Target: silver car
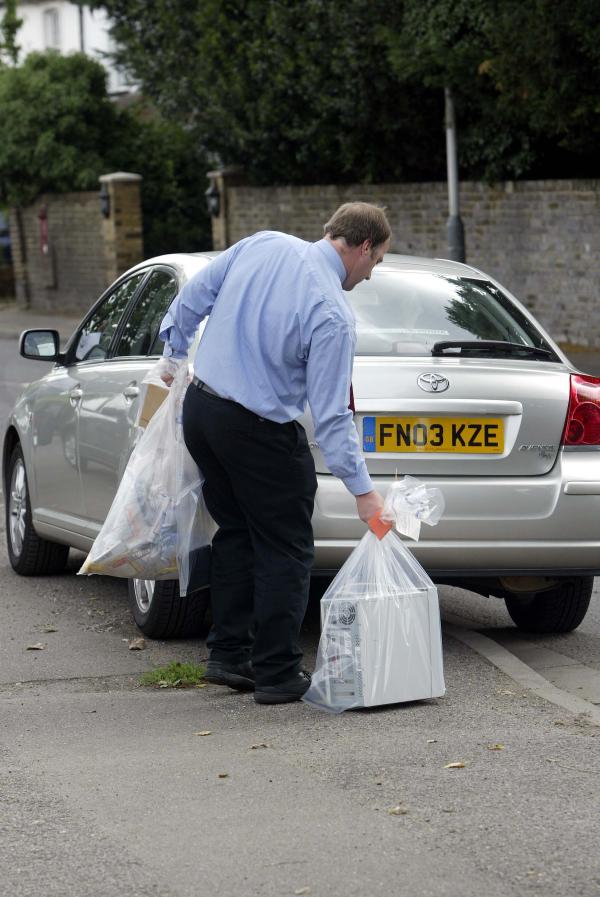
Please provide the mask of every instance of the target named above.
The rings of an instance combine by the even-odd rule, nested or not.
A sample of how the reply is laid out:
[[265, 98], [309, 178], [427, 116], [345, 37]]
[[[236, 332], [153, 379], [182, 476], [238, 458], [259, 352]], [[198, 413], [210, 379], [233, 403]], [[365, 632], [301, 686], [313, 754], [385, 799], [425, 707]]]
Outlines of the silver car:
[[[445, 516], [435, 528], [425, 527], [420, 541], [410, 547], [433, 579], [504, 599], [512, 619], [522, 630], [566, 633], [580, 624], [590, 603], [594, 576], [600, 574], [600, 379], [580, 374], [527, 310], [491, 277], [465, 264], [388, 254], [373, 276], [346, 296], [356, 316], [358, 339], [353, 381], [356, 424], [370, 473], [382, 494], [394, 478], [409, 473], [441, 488], [445, 498]], [[157, 331], [165, 311], [183, 284], [214, 256], [206, 253], [164, 256], [144, 262], [123, 274], [98, 300], [61, 352], [56, 331], [27, 331], [21, 338], [21, 355], [55, 362], [51, 371], [25, 389], [10, 417], [3, 440], [3, 468], [10, 563], [20, 575], [40, 575], [63, 570], [70, 546], [88, 551], [105, 518], [138, 433], [135, 424], [142, 378], [163, 352]], [[317, 572], [336, 571], [364, 533], [352, 496], [325, 467], [308, 410], [302, 421], [311, 444], [319, 481], [314, 518]], [[208, 604], [207, 589], [181, 599], [176, 582], [138, 581], [129, 584], [135, 622], [147, 636], [165, 638], [199, 634]]]

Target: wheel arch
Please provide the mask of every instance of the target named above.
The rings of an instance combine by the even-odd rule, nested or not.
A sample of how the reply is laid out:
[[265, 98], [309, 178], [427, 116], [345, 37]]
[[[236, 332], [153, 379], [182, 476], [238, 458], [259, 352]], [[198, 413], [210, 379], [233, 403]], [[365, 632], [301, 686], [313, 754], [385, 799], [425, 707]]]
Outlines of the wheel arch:
[[2, 483], [5, 496], [8, 488], [8, 471], [10, 459], [16, 445], [20, 443], [21, 441], [18, 431], [14, 425], [10, 425], [7, 429], [4, 439], [2, 457]]

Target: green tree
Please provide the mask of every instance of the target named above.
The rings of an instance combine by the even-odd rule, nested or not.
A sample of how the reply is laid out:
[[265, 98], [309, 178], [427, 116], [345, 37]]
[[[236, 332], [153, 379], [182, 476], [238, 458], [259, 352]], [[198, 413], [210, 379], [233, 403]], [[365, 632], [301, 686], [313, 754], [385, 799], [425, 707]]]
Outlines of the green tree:
[[400, 28], [381, 27], [381, 33], [387, 45], [391, 63], [399, 78], [415, 80], [436, 90], [452, 86], [459, 116], [461, 164], [471, 175], [491, 177], [597, 173], [597, 146], [600, 129], [598, 85], [600, 81], [600, 23], [596, 0], [573, 0], [568, 4], [558, 0], [419, 0], [404, 0]]
[[208, 160], [190, 131], [165, 121], [143, 101], [128, 110], [124, 123], [119, 167], [140, 173], [142, 177], [142, 203], [145, 255], [150, 256], [177, 251], [198, 251], [210, 248], [212, 244], [211, 225], [204, 194], [207, 184], [206, 173], [209, 168]]
[[120, 110], [110, 99], [106, 89], [106, 73], [101, 65], [82, 54], [63, 56], [51, 52], [30, 55], [21, 66], [0, 68], [0, 118], [3, 122], [0, 146], [0, 201], [10, 205], [26, 205], [40, 193], [99, 189], [98, 179], [101, 174], [114, 170], [131, 170], [141, 174], [146, 254], [170, 251], [207, 248], [210, 244], [210, 225], [204, 202], [205, 174], [208, 163], [192, 136], [182, 128], [165, 122], [142, 105]]
[[115, 22], [113, 34], [118, 46], [117, 61], [127, 67], [168, 119], [188, 122], [204, 146], [224, 163], [241, 165], [254, 183], [374, 181], [427, 178], [444, 173], [443, 99], [410, 80], [400, 83], [387, 62], [385, 45], [376, 28], [377, 20], [394, 18], [401, 6], [378, 0], [348, 0], [340, 5], [318, 0], [207, 0], [192, 5], [177, 0], [111, 0], [101, 3]]
[[595, 174], [599, 128], [600, 22], [596, 0], [401, 0], [346, 0], [338, 5], [324, 0], [217, 0], [95, 0], [115, 20], [113, 35], [121, 46], [117, 61], [129, 68], [168, 119], [188, 123], [202, 143], [223, 162], [242, 164], [254, 182], [287, 182], [416, 180], [444, 176], [443, 86], [453, 87], [458, 113], [462, 175], [488, 178]]
[[119, 113], [107, 96], [104, 68], [80, 53], [62, 57], [55, 53], [32, 53], [20, 67], [8, 67], [0, 70], [0, 116], [3, 122], [0, 146], [0, 192], [8, 204], [25, 204], [41, 192], [48, 190], [60, 191], [95, 189], [98, 185], [97, 178], [117, 156], [115, 139], [120, 131]]
[[17, 17], [16, 7], [17, 5], [16, 0], [7, 0], [4, 4], [4, 13], [0, 22], [0, 65], [6, 61], [16, 65], [18, 61], [18, 57], [20, 49], [16, 42], [16, 35], [24, 20]]

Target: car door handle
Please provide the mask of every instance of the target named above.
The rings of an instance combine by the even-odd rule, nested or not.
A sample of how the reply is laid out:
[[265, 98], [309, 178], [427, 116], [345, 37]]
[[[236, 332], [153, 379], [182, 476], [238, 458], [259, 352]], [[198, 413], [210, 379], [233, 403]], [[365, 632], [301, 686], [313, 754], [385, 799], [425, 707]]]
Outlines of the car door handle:
[[81, 399], [83, 394], [83, 390], [79, 387], [74, 387], [69, 394], [69, 399], [70, 403], [74, 408], [78, 404]]
[[125, 398], [131, 400], [139, 395], [139, 387], [131, 385], [123, 389], [123, 394]]

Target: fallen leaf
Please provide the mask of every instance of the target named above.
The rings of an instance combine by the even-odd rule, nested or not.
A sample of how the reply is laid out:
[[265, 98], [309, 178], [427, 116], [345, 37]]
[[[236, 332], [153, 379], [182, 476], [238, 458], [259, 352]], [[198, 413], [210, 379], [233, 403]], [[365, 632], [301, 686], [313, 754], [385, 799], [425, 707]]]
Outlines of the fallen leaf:
[[515, 695], [515, 692], [514, 692], [509, 689], [503, 689], [498, 692], [498, 693], [502, 695], [513, 696]]
[[465, 768], [466, 764], [464, 762], [460, 761], [455, 761], [457, 762], [452, 762], [445, 765], [444, 768], [447, 769], [456, 769]]
[[128, 646], [129, 650], [144, 650], [146, 647], [146, 640], [142, 637], [138, 637], [128, 641]]
[[44, 650], [46, 646], [45, 644], [41, 643], [35, 643], [37, 644], [28, 645], [25, 649], [29, 651], [38, 650]]
[[429, 744], [433, 743], [437, 743], [437, 739], [433, 739], [427, 739], [427, 743]]
[[58, 631], [57, 628], [56, 628], [52, 626], [48, 625], [43, 627], [42, 628], [41, 632], [48, 633], [53, 633]]
[[259, 743], [251, 745], [250, 750], [255, 750], [269, 748], [270, 746], [269, 744], [262, 742], [264, 743]]
[[195, 686], [195, 688], [201, 689], [206, 688], [206, 683], [197, 683]]
[[170, 683], [166, 680], [160, 680], [158, 683], [158, 687], [161, 688], [166, 688], [170, 687]]
[[309, 895], [312, 893], [310, 887], [303, 887], [294, 891], [294, 894], [299, 896], [300, 897], [300, 895]]
[[401, 805], [397, 806], [389, 809], [387, 811], [389, 815], [398, 816], [407, 815], [409, 810]]
[[495, 743], [497, 744], [488, 745], [488, 750], [493, 751], [499, 751], [504, 750], [505, 746], [501, 743]]
[[218, 776], [218, 778], [223, 779], [228, 778], [230, 774], [226, 773], [219, 773]]
[[452, 808], [442, 808], [442, 812], [450, 814], [450, 813], [454, 813], [456, 811]]
[[212, 731], [208, 730], [204, 730], [202, 731], [194, 732], [193, 734], [197, 736], [208, 736], [212, 735]]

